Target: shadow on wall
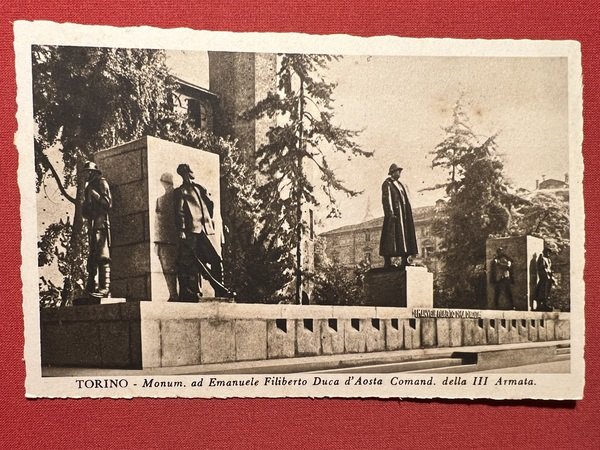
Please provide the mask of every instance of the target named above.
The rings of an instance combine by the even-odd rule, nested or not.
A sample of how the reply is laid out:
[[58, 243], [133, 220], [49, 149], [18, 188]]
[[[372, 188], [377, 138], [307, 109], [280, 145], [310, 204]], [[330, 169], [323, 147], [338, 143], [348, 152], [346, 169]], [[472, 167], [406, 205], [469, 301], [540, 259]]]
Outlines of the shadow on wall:
[[173, 173], [166, 172], [161, 175], [160, 181], [165, 193], [157, 199], [156, 204], [155, 227], [156, 232], [155, 243], [155, 251], [160, 261], [162, 273], [164, 277], [169, 293], [169, 300], [176, 300], [178, 297], [177, 293], [176, 268], [176, 256], [177, 251], [175, 222], [173, 217], [174, 211], [174, 198]]

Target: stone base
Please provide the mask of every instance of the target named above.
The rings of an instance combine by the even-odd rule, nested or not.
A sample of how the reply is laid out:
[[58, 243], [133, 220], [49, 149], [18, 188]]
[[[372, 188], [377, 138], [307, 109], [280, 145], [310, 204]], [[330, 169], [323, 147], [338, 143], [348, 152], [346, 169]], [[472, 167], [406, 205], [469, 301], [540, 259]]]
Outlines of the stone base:
[[429, 273], [425, 267], [409, 266], [403, 269], [397, 268], [383, 268], [371, 269], [365, 274], [364, 287], [367, 300], [367, 305], [372, 306], [405, 307], [410, 308], [418, 307], [421, 308], [433, 308], [433, 274]]
[[41, 309], [41, 357], [43, 366], [123, 368], [132, 369], [174, 367], [338, 354], [365, 354], [384, 351], [411, 350], [422, 348], [457, 348], [464, 346], [567, 340], [570, 336], [570, 314], [508, 311], [481, 311], [481, 319], [413, 318], [409, 308], [240, 304], [213, 302], [194, 304], [146, 301], [113, 304]]
[[73, 300], [73, 306], [93, 305], [108, 304], [125, 303], [127, 299], [116, 297], [99, 297], [91, 296], [89, 297], [84, 297], [78, 298]]
[[182, 301], [175, 299], [170, 300], [167, 302], [172, 303], [235, 303], [235, 299], [234, 298], [222, 297], [206, 297], [202, 296], [198, 301]]
[[142, 369], [142, 349], [140, 311], [139, 301], [125, 303], [55, 308], [42, 308], [40, 312], [41, 318], [41, 365], [71, 367], [92, 367], [138, 369]]

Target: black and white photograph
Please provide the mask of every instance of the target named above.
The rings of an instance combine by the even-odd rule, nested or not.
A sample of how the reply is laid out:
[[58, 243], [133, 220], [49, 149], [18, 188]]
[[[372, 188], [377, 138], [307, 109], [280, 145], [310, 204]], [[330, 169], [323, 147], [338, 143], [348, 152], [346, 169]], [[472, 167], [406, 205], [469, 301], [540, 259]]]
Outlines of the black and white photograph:
[[485, 41], [219, 32], [102, 27], [42, 22], [15, 23], [18, 96], [19, 187], [21, 192], [26, 388], [29, 397], [316, 397], [577, 399], [582, 397], [584, 381], [584, 237], [581, 72], [579, 43], [569, 41]]

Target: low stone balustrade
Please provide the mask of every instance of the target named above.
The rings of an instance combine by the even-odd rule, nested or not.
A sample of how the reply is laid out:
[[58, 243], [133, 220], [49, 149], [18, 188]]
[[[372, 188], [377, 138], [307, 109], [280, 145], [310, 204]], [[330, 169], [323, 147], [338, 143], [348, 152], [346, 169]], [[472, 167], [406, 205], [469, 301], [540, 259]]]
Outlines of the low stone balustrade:
[[570, 338], [569, 313], [546, 313], [515, 311], [472, 310], [460, 317], [449, 317], [452, 310], [428, 310], [432, 317], [413, 317], [412, 309], [383, 307], [316, 306], [212, 303], [193, 304], [146, 302], [127, 303], [41, 310], [42, 335], [41, 346], [42, 361], [44, 365], [119, 368], [153, 368], [351, 353], [362, 353], [432, 348], [566, 340]]

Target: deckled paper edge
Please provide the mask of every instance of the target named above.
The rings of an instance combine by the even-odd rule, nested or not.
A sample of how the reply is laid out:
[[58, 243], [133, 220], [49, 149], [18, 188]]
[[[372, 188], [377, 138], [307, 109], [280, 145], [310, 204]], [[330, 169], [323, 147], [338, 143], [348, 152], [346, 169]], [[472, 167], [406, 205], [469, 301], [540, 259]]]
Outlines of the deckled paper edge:
[[[14, 23], [17, 85], [18, 125], [15, 140], [19, 153], [18, 181], [21, 196], [22, 254], [23, 307], [25, 327], [26, 396], [68, 398], [97, 397], [130, 398], [135, 397], [200, 397], [196, 391], [160, 389], [141, 392], [135, 389], [115, 392], [73, 389], [73, 378], [42, 378], [40, 363], [40, 342], [37, 259], [37, 228], [30, 215], [36, 208], [33, 144], [33, 120], [31, 66], [31, 44], [130, 47], [193, 50], [217, 50], [226, 51], [392, 55], [411, 56], [568, 57], [569, 87], [569, 159], [571, 238], [571, 374], [534, 375], [542, 386], [524, 389], [503, 389], [471, 395], [438, 386], [430, 391], [386, 389], [375, 389], [371, 392], [357, 392], [356, 388], [329, 388], [324, 391], [318, 387], [300, 390], [280, 389], [267, 392], [248, 389], [243, 392], [224, 389], [212, 391], [204, 397], [273, 397], [482, 398], [505, 399], [582, 399], [584, 384], [584, 290], [583, 273], [585, 253], [582, 144], [583, 140], [581, 45], [576, 41], [476, 40], [401, 38], [392, 36], [360, 37], [345, 35], [310, 35], [294, 33], [241, 33], [202, 31], [180, 28], [167, 30], [149, 27], [120, 28], [95, 25], [61, 24], [44, 21], [18, 21]], [[195, 377], [176, 376], [177, 380], [189, 380]], [[145, 378], [129, 376], [128, 379]]]

